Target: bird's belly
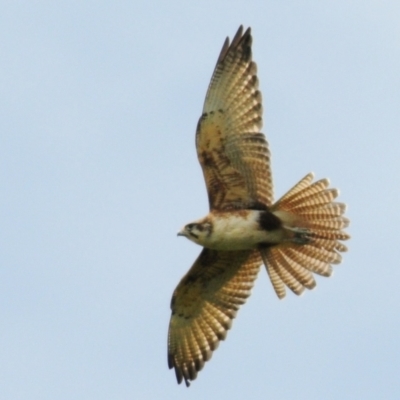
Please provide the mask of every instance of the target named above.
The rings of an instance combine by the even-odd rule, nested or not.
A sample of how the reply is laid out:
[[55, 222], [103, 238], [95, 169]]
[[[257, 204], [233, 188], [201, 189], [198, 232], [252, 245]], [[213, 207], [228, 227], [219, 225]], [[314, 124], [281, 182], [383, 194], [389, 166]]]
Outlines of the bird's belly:
[[214, 221], [213, 231], [204, 246], [210, 248], [217, 250], [231, 251], [253, 249], [262, 243], [279, 243], [282, 239], [282, 233], [281, 229], [269, 231], [261, 229], [258, 223], [256, 214], [254, 215], [248, 215], [244, 217], [238, 216], [218, 219]]
[[252, 249], [256, 247], [259, 244], [265, 242], [264, 235], [255, 233], [249, 234], [248, 232], [246, 233], [232, 231], [228, 233], [226, 232], [222, 235], [216, 235], [213, 240], [206, 244], [206, 248], [207, 247], [217, 250], [223, 250], [228, 251]]

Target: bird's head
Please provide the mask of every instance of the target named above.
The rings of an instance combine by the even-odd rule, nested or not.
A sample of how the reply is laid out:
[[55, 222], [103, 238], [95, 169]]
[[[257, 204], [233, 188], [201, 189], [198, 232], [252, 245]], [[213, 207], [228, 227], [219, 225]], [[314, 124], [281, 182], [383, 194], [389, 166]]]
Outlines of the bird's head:
[[196, 243], [200, 245], [204, 246], [212, 231], [212, 224], [208, 219], [204, 219], [197, 221], [193, 222], [186, 225], [178, 232], [178, 236], [183, 236]]

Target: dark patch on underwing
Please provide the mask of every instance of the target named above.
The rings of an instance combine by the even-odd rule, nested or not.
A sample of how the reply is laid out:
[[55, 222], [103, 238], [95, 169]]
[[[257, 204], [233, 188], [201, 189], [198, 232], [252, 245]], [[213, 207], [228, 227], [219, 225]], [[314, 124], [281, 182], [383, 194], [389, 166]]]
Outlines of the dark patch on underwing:
[[209, 152], [203, 151], [201, 154], [201, 158], [203, 166], [208, 167], [215, 167], [215, 162], [213, 158], [210, 154]]
[[255, 201], [251, 203], [246, 208], [250, 210], [257, 210], [264, 211], [268, 211], [268, 207], [263, 203], [259, 201]]
[[277, 244], [267, 243], [268, 242], [265, 242], [261, 243], [260, 242], [258, 246], [260, 250], [266, 250], [276, 245]]
[[204, 267], [208, 266], [215, 262], [217, 258], [217, 252], [213, 250], [208, 249], [204, 249], [200, 255], [198, 262]]
[[194, 272], [190, 272], [182, 279], [182, 283], [185, 285], [189, 285], [194, 283], [199, 280], [200, 275], [199, 274], [199, 273]]
[[268, 231], [279, 229], [282, 225], [282, 223], [280, 219], [272, 213], [268, 211], [267, 211], [260, 213], [259, 220], [259, 224], [261, 229]]

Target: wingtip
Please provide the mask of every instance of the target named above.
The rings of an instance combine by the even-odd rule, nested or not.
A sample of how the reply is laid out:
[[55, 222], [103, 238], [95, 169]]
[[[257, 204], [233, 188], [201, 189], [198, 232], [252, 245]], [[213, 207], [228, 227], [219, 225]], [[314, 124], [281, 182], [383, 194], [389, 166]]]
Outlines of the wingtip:
[[171, 353], [168, 352], [168, 358], [167, 356], [168, 362], [168, 368], [171, 369], [174, 367], [173, 357]]
[[251, 35], [251, 27], [249, 26], [244, 33], [243, 37], [244, 36]]
[[242, 38], [243, 30], [243, 25], [241, 24], [238, 29], [233, 39], [232, 38], [232, 42], [234, 42], [240, 38], [241, 36]]

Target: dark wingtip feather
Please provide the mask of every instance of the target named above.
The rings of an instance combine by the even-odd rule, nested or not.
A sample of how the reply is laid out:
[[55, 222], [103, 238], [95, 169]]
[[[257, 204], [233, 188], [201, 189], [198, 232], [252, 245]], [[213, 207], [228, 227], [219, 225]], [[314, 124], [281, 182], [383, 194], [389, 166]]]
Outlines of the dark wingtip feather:
[[168, 365], [169, 369], [172, 369], [174, 366], [173, 358], [172, 354], [168, 352]]
[[[182, 381], [183, 377], [182, 371], [174, 365], [174, 366], [177, 382], [179, 385]], [[186, 382], [186, 378], [185, 376], [185, 380]]]
[[230, 49], [237, 47], [242, 41], [246, 50], [244, 54], [246, 58], [251, 58], [251, 48], [252, 42], [251, 29], [249, 26], [243, 34], [243, 25], [240, 25], [236, 33], [231, 42], [230, 43], [229, 37], [226, 38], [223, 45], [221, 50], [217, 62], [216, 66], [223, 61], [228, 53]]
[[[231, 47], [235, 47], [241, 39], [243, 35], [243, 25], [240, 25], [234, 37], [233, 36]], [[247, 34], [247, 31], [246, 32]]]

